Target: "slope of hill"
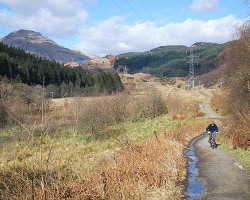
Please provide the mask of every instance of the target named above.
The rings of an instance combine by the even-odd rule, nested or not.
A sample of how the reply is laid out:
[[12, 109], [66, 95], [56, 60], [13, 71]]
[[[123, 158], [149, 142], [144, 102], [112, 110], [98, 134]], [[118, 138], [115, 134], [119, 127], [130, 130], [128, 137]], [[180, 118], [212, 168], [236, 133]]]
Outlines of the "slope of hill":
[[94, 75], [89, 72], [77, 70], [71, 69], [73, 68], [63, 66], [63, 64], [38, 57], [34, 55], [25, 53], [24, 50], [13, 47], [9, 47], [6, 45], [0, 42], [0, 81], [4, 77], [10, 80], [19, 83], [24, 83], [30, 85], [36, 85], [36, 84], [48, 86], [48, 85], [63, 86], [61, 87], [68, 86], [72, 88], [87, 89], [91, 88], [91, 90], [99, 92], [106, 91], [110, 93], [118, 91], [123, 90], [123, 87], [120, 79], [117, 73], [112, 74], [110, 73], [107, 74], [103, 72], [97, 75]]
[[[189, 48], [185, 46], [177, 45], [171, 46], [164, 46], [156, 48], [146, 52], [136, 53], [129, 53], [118, 55], [118, 59], [116, 59], [114, 66], [116, 70], [119, 66], [125, 66], [125, 64], [131, 73], [143, 72], [149, 74], [160, 76], [186, 76], [188, 73], [189, 65], [187, 62], [187, 57], [189, 54]], [[219, 55], [219, 54], [223, 48], [224, 44], [208, 43], [200, 42], [193, 45], [194, 49], [194, 54], [200, 57], [195, 66], [196, 74], [206, 73], [210, 71], [216, 64], [211, 63], [203, 67], [203, 63]]]
[[20, 31], [13, 32], [0, 40], [5, 44], [19, 48], [23, 49], [26, 52], [28, 52], [40, 57], [48, 59], [57, 61], [63, 63], [75, 61], [73, 62], [81, 62], [89, 60], [91, 60], [91, 57], [81, 52], [69, 49], [61, 46], [56, 43], [52, 40], [47, 37], [41, 35], [40, 33], [32, 31], [26, 30], [18, 30]]

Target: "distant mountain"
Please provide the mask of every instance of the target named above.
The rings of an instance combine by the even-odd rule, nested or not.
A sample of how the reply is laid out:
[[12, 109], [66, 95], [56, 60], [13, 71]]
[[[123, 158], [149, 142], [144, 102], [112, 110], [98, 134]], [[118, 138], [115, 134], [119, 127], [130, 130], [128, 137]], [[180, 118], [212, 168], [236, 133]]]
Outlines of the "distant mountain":
[[89, 56], [79, 51], [72, 50], [59, 45], [52, 40], [47, 37], [41, 35], [40, 33], [32, 31], [26, 30], [20, 30], [11, 33], [5, 37], [0, 40], [5, 44], [23, 49], [26, 52], [28, 52], [40, 57], [48, 59], [57, 61], [62, 63], [71, 62], [82, 62], [87, 61], [93, 59]]
[[[179, 45], [173, 45], [171, 46], [164, 46], [156, 48], [146, 52], [134, 53], [127, 53], [118, 55], [116, 61], [115, 59], [114, 68], [119, 70], [125, 68], [122, 66], [126, 66], [130, 73], [136, 73], [141, 72], [154, 75], [161, 76], [184, 76], [188, 75], [189, 65], [187, 62], [189, 54], [189, 48], [185, 46]], [[218, 56], [225, 46], [223, 44], [211, 43], [198, 42], [193, 45], [194, 49], [194, 55], [199, 57], [199, 59], [195, 59], [195, 74], [201, 74], [206, 73], [215, 68], [216, 68], [216, 63], [210, 60]]]

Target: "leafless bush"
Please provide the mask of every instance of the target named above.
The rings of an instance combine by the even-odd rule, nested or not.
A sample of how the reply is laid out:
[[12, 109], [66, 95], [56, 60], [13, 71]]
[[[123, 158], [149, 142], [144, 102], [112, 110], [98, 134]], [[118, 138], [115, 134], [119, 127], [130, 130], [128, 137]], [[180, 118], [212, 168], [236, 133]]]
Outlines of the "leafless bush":
[[149, 117], [154, 118], [166, 112], [167, 106], [166, 107], [166, 102], [164, 102], [160, 93], [157, 89], [153, 88], [149, 88], [151, 89], [146, 90], [146, 98], [144, 99], [142, 99], [144, 106], [144, 110], [143, 110], [146, 115], [146, 117]]
[[87, 134], [91, 133], [94, 138], [103, 138], [107, 137], [107, 126], [122, 122], [126, 117], [127, 100], [128, 96], [125, 94], [121, 93], [119, 94], [115, 94], [110, 96], [92, 97], [81, 97], [75, 98], [72, 104], [70, 104], [71, 115], [73, 116], [73, 124], [75, 128], [75, 134]]
[[139, 92], [135, 95], [130, 97], [129, 100], [128, 115], [131, 120], [135, 120], [139, 118], [154, 118], [162, 114], [167, 112], [167, 106], [166, 102], [162, 98], [161, 94], [156, 88], [152, 87], [153, 88], [148, 88], [144, 89], [140, 92]]
[[8, 113], [8, 119], [7, 123], [11, 124], [16, 123], [16, 120], [20, 121], [20, 122], [29, 124], [29, 123], [33, 121], [34, 115], [35, 115], [42, 112], [47, 112], [49, 109], [50, 103], [49, 99], [46, 99], [43, 95], [43, 93], [45, 93], [44, 89], [40, 86], [30, 86], [23, 84], [13, 84], [3, 81], [1, 82], [0, 83], [0, 96], [1, 100], [2, 108], [4, 107], [6, 112]]
[[166, 104], [163, 100], [159, 92], [155, 88], [143, 90], [143, 93], [141, 94], [130, 95], [125, 93], [121, 93], [108, 96], [92, 97], [82, 97], [74, 98], [73, 102], [69, 106], [70, 115], [74, 117], [71, 120], [74, 127], [75, 134], [83, 134], [87, 135], [91, 134], [94, 138], [105, 138], [111, 136], [108, 127], [114, 125], [119, 124], [127, 120], [132, 121], [143, 118], [154, 118], [166, 112]]
[[2, 127], [6, 124], [8, 119], [8, 115], [6, 111], [6, 110], [5, 106], [2, 102], [0, 98], [0, 117], [1, 115], [0, 120], [0, 127]]
[[178, 113], [183, 109], [185, 105], [184, 103], [178, 95], [174, 93], [169, 93], [169, 94], [167, 98], [168, 111], [170, 115]]

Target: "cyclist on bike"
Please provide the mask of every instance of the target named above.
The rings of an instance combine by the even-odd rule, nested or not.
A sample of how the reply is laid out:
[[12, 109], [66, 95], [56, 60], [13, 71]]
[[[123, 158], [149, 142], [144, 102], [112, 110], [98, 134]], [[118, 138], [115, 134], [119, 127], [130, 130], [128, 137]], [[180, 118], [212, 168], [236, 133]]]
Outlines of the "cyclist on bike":
[[216, 135], [218, 132], [218, 128], [216, 124], [215, 123], [211, 123], [206, 129], [206, 132], [210, 133], [209, 134], [209, 138], [208, 142], [210, 143], [210, 138], [211, 140], [212, 134], [213, 134], [215, 145], [216, 143]]

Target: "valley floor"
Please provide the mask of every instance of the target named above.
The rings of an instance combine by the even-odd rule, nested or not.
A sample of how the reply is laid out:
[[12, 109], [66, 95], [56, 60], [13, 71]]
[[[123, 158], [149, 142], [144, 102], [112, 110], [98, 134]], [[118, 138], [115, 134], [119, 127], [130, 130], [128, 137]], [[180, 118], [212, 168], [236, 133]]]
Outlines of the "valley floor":
[[[212, 120], [206, 117], [200, 110], [199, 106], [202, 101], [206, 101], [206, 97], [200, 94], [198, 90], [193, 92], [174, 86], [162, 85], [158, 83], [148, 83], [137, 86], [136, 90], [130, 91], [129, 95], [113, 96], [54, 99], [44, 127], [25, 125], [31, 135], [27, 135], [24, 127], [16, 127], [0, 131], [0, 137], [3, 138], [0, 151], [0, 198], [15, 198], [20, 199], [31, 198], [38, 199], [42, 198], [103, 199], [181, 199], [185, 198], [185, 182], [187, 174], [186, 160], [183, 156], [183, 151], [192, 139], [203, 133], [206, 127]], [[153, 88], [160, 92], [163, 100], [167, 106], [167, 113], [156, 116], [147, 117], [137, 116], [136, 109], [144, 109], [145, 113], [149, 111], [137, 106], [143, 104], [152, 110], [156, 108], [150, 105], [157, 100], [155, 93], [147, 93]], [[105, 122], [105, 126], [99, 128], [91, 125], [97, 121], [100, 125], [108, 116], [111, 111], [118, 123]], [[125, 110], [130, 119], [121, 122], [120, 114]], [[211, 96], [218, 89], [200, 89]], [[88, 118], [97, 116], [100, 118]], [[142, 102], [137, 105], [137, 101]], [[119, 107], [124, 105], [128, 107]]]

